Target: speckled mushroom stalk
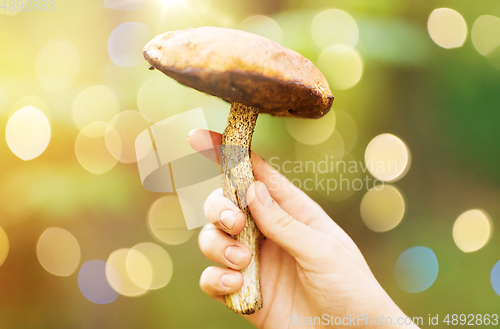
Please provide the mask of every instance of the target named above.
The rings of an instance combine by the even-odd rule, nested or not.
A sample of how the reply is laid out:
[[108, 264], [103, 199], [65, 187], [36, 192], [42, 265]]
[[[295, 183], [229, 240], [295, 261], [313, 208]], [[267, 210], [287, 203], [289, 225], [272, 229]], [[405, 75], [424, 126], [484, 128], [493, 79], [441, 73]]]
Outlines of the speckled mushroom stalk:
[[262, 236], [253, 219], [246, 202], [246, 193], [249, 187], [254, 181], [254, 176], [251, 163], [251, 141], [259, 111], [259, 109], [251, 107], [238, 103], [232, 103], [228, 121], [223, 135], [220, 161], [222, 172], [222, 186], [224, 195], [242, 209], [246, 219], [245, 228], [233, 238], [249, 247], [252, 253], [252, 259], [250, 265], [241, 271], [244, 278], [243, 287], [238, 291], [225, 297], [226, 304], [233, 311], [240, 314], [251, 314], [262, 308], [262, 297], [260, 287], [260, 247]]

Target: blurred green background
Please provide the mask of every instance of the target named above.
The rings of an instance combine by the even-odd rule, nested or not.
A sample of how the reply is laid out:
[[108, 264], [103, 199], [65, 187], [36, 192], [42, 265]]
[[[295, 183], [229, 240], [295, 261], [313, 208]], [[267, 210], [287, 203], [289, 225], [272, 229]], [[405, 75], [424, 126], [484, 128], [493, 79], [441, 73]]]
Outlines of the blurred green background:
[[[153, 203], [169, 194], [148, 192], [142, 187], [136, 163], [103, 143], [105, 126], [124, 130], [122, 151], [133, 148], [129, 138], [149, 125], [178, 113], [202, 106], [210, 128], [222, 133], [230, 104], [183, 87], [156, 71], [149, 71], [141, 49], [157, 33], [207, 25], [241, 29], [260, 34], [303, 54], [324, 72], [336, 100], [324, 134], [307, 141], [296, 137], [313, 129], [308, 124], [264, 115], [259, 116], [252, 148], [267, 159], [278, 157], [277, 163], [329, 156], [364, 162], [368, 143], [379, 134], [390, 133], [403, 142], [411, 154], [411, 168], [393, 184], [404, 203], [395, 203], [405, 214], [399, 225], [385, 232], [374, 232], [364, 224], [359, 207], [367, 190], [328, 194], [323, 191], [307, 191], [359, 245], [379, 282], [408, 315], [427, 318], [428, 314], [492, 314], [499, 311], [500, 300], [491, 283], [500, 284], [500, 273], [492, 274], [492, 268], [500, 259], [500, 238], [494, 228], [499, 226], [500, 206], [500, 7], [498, 0], [417, 2], [386, 0], [327, 1], [323, 0], [204, 0], [84, 1], [60, 0], [26, 11], [27, 2], [4, 3], [0, 9], [0, 225], [7, 237], [0, 234], [0, 328], [251, 328], [250, 324], [201, 292], [197, 283], [204, 268], [212, 264], [198, 251], [196, 233], [176, 232], [163, 240], [148, 230]], [[132, 297], [121, 295], [112, 303], [99, 305], [86, 299], [78, 287], [78, 272], [85, 262], [96, 259], [105, 260], [116, 250], [144, 242], [153, 242], [170, 254], [172, 277], [165, 287]], [[426, 290], [412, 294], [398, 284], [394, 269], [398, 257], [406, 250], [419, 245], [432, 249], [440, 265], [436, 281]], [[72, 233], [82, 253], [78, 263], [65, 276], [53, 275], [42, 266], [44, 254], [36, 247], [44, 230], [56, 227]], [[462, 252], [452, 231], [457, 218], [469, 209], [482, 209], [488, 220], [486, 229], [492, 236], [474, 252]], [[50, 125], [50, 136], [31, 136], [38, 123], [23, 124], [22, 118], [7, 124], [15, 112], [28, 105], [39, 109]], [[15, 151], [26, 144], [7, 144], [17, 136], [42, 147], [32, 160], [23, 161]], [[157, 216], [168, 218], [180, 215], [174, 204], [172, 209], [165, 207]], [[290, 172], [286, 176], [301, 182], [315, 174]], [[126, 111], [130, 113], [119, 127], [115, 116]], [[433, 11], [439, 8], [450, 8], [455, 11]]]

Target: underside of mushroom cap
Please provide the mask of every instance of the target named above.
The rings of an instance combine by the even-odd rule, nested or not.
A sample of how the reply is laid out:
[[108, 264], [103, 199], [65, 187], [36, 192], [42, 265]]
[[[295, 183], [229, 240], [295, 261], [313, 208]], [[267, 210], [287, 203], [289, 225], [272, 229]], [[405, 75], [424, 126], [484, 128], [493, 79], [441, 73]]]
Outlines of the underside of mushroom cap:
[[326, 79], [313, 63], [298, 53], [263, 37], [250, 33], [231, 29], [212, 27], [201, 27], [187, 30], [168, 32], [154, 38], [144, 47], [144, 57], [155, 68], [182, 84], [203, 92], [219, 97], [229, 102], [236, 102], [260, 109], [260, 113], [268, 113], [278, 116], [291, 116], [319, 118], [325, 115], [332, 106], [333, 98]]

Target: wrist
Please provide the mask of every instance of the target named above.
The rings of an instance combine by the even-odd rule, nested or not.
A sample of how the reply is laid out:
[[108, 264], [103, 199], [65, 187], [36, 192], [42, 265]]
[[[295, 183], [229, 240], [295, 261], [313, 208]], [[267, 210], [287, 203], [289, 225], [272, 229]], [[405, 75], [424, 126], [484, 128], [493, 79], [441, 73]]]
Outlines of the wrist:
[[419, 329], [418, 325], [422, 325], [424, 320], [420, 317], [411, 317], [406, 315], [384, 291], [385, 297], [382, 302], [377, 304], [377, 305], [367, 317], [371, 317], [371, 321], [364, 321], [365, 328], [375, 328], [379, 329], [383, 328], [402, 329]]

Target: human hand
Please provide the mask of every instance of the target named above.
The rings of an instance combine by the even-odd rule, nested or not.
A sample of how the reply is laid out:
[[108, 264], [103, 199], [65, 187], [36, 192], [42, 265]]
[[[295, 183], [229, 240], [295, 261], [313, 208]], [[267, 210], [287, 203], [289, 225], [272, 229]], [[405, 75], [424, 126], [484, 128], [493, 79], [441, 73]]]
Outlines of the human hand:
[[[392, 300], [374, 277], [363, 256], [353, 241], [324, 211], [321, 207], [256, 154], [252, 152], [252, 164], [256, 180], [247, 191], [247, 199], [251, 213], [258, 227], [266, 238], [261, 245], [261, 287], [263, 298], [263, 309], [245, 317], [259, 328], [296, 328], [317, 317], [318, 323], [304, 327], [343, 327], [384, 328], [383, 323], [376, 324], [376, 319], [391, 318], [392, 324], [386, 326], [393, 328], [418, 328], [414, 325], [396, 325], [399, 319], [406, 319], [405, 315]], [[245, 218], [241, 210], [223, 195], [222, 190], [218, 189], [209, 196], [205, 204], [205, 213], [211, 224], [205, 225], [199, 236], [200, 249], [207, 258], [228, 268], [210, 266], [201, 274], [200, 285], [205, 293], [223, 302], [223, 296], [238, 291], [243, 283], [243, 277], [238, 271], [248, 266], [252, 256], [249, 248], [231, 238], [228, 234], [237, 235], [245, 226]], [[189, 136], [189, 144], [197, 151], [205, 150], [221, 143], [221, 134], [210, 132], [211, 141], [204, 130], [193, 130]], [[363, 315], [365, 319], [356, 322], [359, 316]]]

